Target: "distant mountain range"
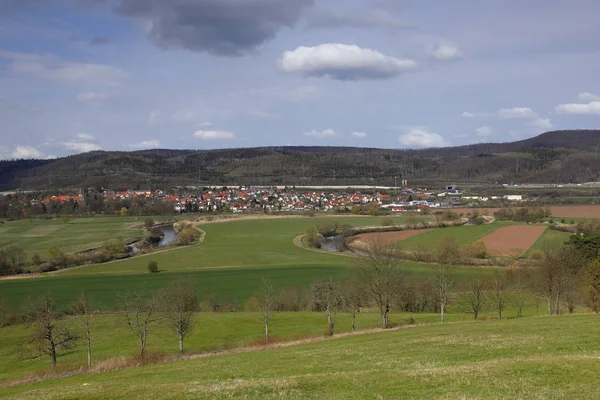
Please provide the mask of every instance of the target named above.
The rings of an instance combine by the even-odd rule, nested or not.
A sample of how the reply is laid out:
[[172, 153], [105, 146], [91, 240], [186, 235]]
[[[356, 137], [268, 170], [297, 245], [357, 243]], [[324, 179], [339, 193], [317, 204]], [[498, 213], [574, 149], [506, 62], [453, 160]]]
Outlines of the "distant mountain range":
[[465, 146], [411, 150], [341, 147], [270, 147], [217, 150], [169, 150], [163, 149], [128, 152], [97, 151], [51, 160], [22, 160], [0, 161], [0, 190], [99, 187], [118, 189], [135, 188], [168, 188], [179, 185], [205, 186], [210, 185], [368, 185], [394, 186], [395, 176], [399, 182], [405, 179], [412, 185], [428, 185], [466, 182], [487, 184], [521, 182], [538, 183], [577, 183], [600, 180], [600, 130], [549, 131], [536, 137], [516, 142], [475, 144]]

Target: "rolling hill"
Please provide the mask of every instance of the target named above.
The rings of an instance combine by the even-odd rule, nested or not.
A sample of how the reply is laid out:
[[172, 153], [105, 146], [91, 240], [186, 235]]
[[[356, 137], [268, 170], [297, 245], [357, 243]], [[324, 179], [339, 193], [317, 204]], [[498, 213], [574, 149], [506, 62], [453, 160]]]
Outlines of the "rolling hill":
[[213, 150], [169, 150], [163, 149], [128, 152], [98, 151], [49, 160], [16, 160], [0, 161], [0, 190], [23, 189], [75, 188], [101, 186], [107, 188], [162, 188], [180, 185], [316, 185], [333, 184], [394, 185], [394, 177], [408, 180], [413, 184], [438, 184], [467, 182], [488, 184], [518, 182], [585, 182], [598, 180], [600, 173], [600, 130], [573, 130], [548, 132], [526, 140], [504, 143], [487, 143], [464, 146], [415, 150], [404, 150], [344, 147], [272, 147]]

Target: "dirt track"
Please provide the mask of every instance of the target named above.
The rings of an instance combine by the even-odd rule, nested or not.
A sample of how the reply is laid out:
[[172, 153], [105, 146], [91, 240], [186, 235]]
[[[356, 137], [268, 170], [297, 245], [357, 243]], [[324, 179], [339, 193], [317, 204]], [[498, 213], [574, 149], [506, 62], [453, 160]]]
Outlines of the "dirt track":
[[390, 232], [378, 232], [362, 234], [357, 235], [355, 239], [364, 243], [369, 244], [379, 243], [385, 245], [391, 244], [399, 241], [404, 240], [417, 235], [430, 231], [432, 229], [418, 229], [416, 230], [410, 230]]
[[518, 248], [518, 255], [520, 256], [528, 250], [537, 240], [541, 234], [545, 231], [546, 227], [542, 226], [510, 226], [497, 229], [477, 242], [483, 242], [491, 255], [510, 256], [515, 256]]

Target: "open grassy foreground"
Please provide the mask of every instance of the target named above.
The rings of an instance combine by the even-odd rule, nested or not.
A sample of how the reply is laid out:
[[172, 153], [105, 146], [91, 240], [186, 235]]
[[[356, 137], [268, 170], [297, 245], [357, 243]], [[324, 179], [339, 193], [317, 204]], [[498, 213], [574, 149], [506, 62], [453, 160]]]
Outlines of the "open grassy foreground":
[[154, 398], [177, 399], [240, 398], [265, 399], [291, 398], [298, 399], [369, 399], [402, 398], [441, 399], [489, 398], [550, 399], [591, 399], [597, 397], [597, 377], [600, 372], [600, 317], [596, 315], [528, 318], [478, 323], [466, 322], [417, 327], [377, 333], [359, 335], [285, 347], [213, 356], [89, 375], [83, 375], [0, 389], [0, 397], [15, 399], [141, 399]]
[[133, 241], [141, 237], [144, 233], [143, 229], [136, 229], [136, 226], [142, 225], [143, 219], [131, 217], [121, 218], [108, 217], [104, 218], [84, 218], [72, 219], [64, 223], [62, 219], [45, 220], [41, 219], [22, 220], [4, 223], [0, 225], [0, 248], [11, 245], [15, 245], [24, 249], [29, 257], [37, 252], [43, 260], [48, 258], [48, 248], [55, 246], [67, 253], [89, 250], [100, 247], [104, 241], [119, 236], [126, 241]]

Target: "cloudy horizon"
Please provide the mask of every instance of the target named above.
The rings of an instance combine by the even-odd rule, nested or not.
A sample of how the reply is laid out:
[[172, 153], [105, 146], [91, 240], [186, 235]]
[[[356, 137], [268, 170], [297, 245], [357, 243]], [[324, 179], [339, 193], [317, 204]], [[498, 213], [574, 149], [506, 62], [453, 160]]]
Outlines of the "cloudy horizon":
[[600, 3], [590, 0], [477, 1], [465, 0], [443, 3], [430, 0], [6, 0], [0, 4], [0, 158], [51, 158], [95, 150], [198, 149], [269, 146], [348, 146], [394, 148], [421, 148], [521, 140], [557, 129], [595, 129], [600, 121], [600, 82], [597, 78]]

